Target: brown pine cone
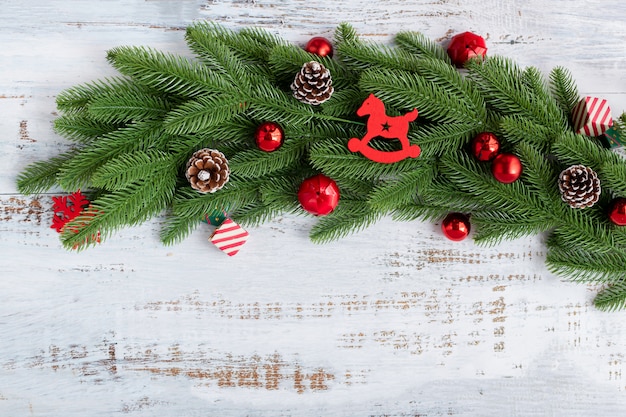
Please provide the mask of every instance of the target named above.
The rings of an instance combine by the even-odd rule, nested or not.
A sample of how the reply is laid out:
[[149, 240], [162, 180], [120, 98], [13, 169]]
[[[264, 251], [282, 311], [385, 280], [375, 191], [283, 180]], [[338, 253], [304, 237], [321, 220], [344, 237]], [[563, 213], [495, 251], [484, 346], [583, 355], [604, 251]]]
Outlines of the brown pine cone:
[[580, 165], [574, 165], [562, 171], [559, 176], [559, 187], [563, 201], [564, 201], [574, 208], [583, 208], [593, 206], [599, 199], [601, 192], [600, 181], [596, 174], [591, 168]]
[[312, 61], [304, 64], [292, 83], [291, 87], [294, 97], [302, 102], [313, 105], [318, 105], [324, 102], [330, 98], [334, 90], [332, 86], [332, 81], [330, 71], [321, 64], [315, 61]]
[[212, 193], [222, 188], [229, 181], [229, 168], [227, 159], [220, 151], [204, 148], [195, 152], [189, 160], [186, 166], [185, 174], [192, 187], [202, 193]]

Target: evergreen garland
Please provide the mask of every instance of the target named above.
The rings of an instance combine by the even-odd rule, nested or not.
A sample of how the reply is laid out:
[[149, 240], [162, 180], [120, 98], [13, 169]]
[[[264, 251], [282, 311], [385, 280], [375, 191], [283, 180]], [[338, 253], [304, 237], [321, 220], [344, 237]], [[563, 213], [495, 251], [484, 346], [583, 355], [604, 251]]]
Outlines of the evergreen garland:
[[[580, 98], [572, 77], [564, 68], [554, 68], [546, 82], [536, 67], [523, 69], [507, 58], [497, 57], [469, 61], [463, 74], [452, 66], [445, 49], [416, 32], [398, 33], [394, 47], [362, 42], [349, 24], [339, 25], [335, 35], [336, 58], [319, 57], [262, 30], [250, 28], [236, 32], [203, 21], [187, 28], [186, 40], [198, 59], [189, 59], [143, 47], [117, 47], [108, 52], [107, 60], [123, 75], [73, 87], [56, 97], [61, 116], [54, 122], [57, 133], [76, 143], [70, 152], [30, 165], [18, 177], [18, 189], [25, 194], [37, 194], [57, 186], [69, 192], [79, 189], [92, 190], [92, 206], [70, 223], [61, 238], [66, 248], [84, 248], [99, 231], [103, 239], [121, 227], [137, 224], [165, 212], [168, 218], [161, 236], [165, 244], [175, 243], [189, 235], [206, 214], [222, 209], [242, 225], [256, 225], [284, 213], [302, 213], [296, 196], [300, 182], [319, 171], [334, 179], [341, 190], [341, 202], [334, 212], [320, 219], [310, 232], [313, 242], [328, 242], [364, 228], [386, 215], [402, 221], [417, 219], [439, 221], [449, 212], [470, 212], [477, 242], [488, 244], [548, 231], [548, 270], [578, 281], [608, 285], [595, 300], [597, 308], [609, 310], [626, 307], [626, 229], [611, 224], [605, 213], [611, 197], [626, 196], [626, 164], [622, 158], [601, 146], [598, 140], [573, 133], [569, 115]], [[354, 112], [371, 92], [385, 103], [388, 114], [400, 114], [417, 107], [420, 117], [410, 125], [409, 140], [422, 148], [421, 157], [383, 165], [348, 151], [347, 141], [365, 133], [365, 123]], [[218, 149], [230, 159], [231, 179], [221, 191], [202, 195], [190, 187], [182, 172], [192, 152], [205, 147]], [[519, 156], [524, 168], [521, 180], [506, 185], [494, 179], [487, 165], [474, 159], [467, 149], [472, 137], [486, 130], [497, 134], [505, 151]], [[560, 172], [574, 163], [594, 168], [602, 182], [602, 195], [599, 204], [579, 211], [562, 202], [556, 180]], [[312, 60], [322, 63], [332, 74], [335, 91], [331, 99], [317, 107], [293, 99], [288, 86], [303, 64]], [[255, 128], [266, 120], [282, 125], [286, 139], [281, 148], [271, 154], [257, 150], [252, 140]], [[626, 132], [626, 115], [622, 115], [613, 126], [619, 132]], [[394, 146], [371, 142], [382, 150], [391, 150]]]

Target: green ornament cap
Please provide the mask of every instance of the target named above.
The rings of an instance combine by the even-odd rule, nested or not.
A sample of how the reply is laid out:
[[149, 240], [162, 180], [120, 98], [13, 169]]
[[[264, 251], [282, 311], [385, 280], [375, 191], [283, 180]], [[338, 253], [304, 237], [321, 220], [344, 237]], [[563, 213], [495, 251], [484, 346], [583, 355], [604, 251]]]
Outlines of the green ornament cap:
[[613, 149], [620, 148], [626, 145], [626, 140], [614, 126], [612, 126], [606, 130], [600, 138], [604, 147], [609, 149]]
[[227, 217], [225, 212], [216, 210], [210, 214], [206, 214], [205, 217], [204, 221], [209, 224], [215, 226], [219, 226], [225, 221]]

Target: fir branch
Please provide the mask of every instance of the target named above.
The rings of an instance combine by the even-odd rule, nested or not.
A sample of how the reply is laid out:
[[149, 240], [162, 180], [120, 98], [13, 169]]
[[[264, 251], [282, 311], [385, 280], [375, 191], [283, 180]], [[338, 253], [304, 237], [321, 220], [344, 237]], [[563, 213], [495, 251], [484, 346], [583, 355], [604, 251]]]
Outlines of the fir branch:
[[369, 160], [357, 154], [350, 152], [347, 147], [347, 139], [335, 139], [321, 140], [312, 145], [309, 152], [310, 161], [313, 167], [323, 172], [330, 177], [350, 177], [362, 179], [377, 179], [381, 177], [392, 177], [401, 172], [406, 172], [411, 170], [420, 163], [415, 159], [408, 159], [392, 164], [380, 164]]
[[74, 86], [63, 91], [57, 96], [56, 101], [57, 107], [60, 111], [68, 113], [75, 113], [83, 111], [86, 107], [88, 103], [96, 97], [107, 96], [114, 96], [119, 94], [136, 93], [145, 93], [147, 89], [134, 83], [130, 79], [122, 77], [112, 77]]
[[500, 244], [504, 240], [510, 240], [538, 234], [552, 229], [555, 225], [553, 218], [547, 213], [530, 217], [524, 214], [517, 215], [501, 211], [485, 211], [483, 210], [472, 213], [471, 221], [477, 231], [474, 236], [474, 240], [479, 244], [492, 245]]
[[264, 84], [260, 84], [256, 86], [253, 96], [250, 100], [249, 115], [253, 118], [259, 120], [271, 120], [279, 124], [285, 128], [289, 126], [295, 127], [313, 121], [317, 123], [334, 122], [361, 125], [364, 123], [354, 121], [349, 119], [342, 119], [314, 110], [313, 106], [297, 101], [290, 95], [272, 85]]
[[488, 211], [497, 210], [497, 207], [489, 206], [478, 196], [463, 192], [453, 183], [442, 178], [438, 175], [431, 183], [427, 189], [427, 193], [420, 193], [418, 200], [418, 204], [427, 206], [432, 209], [437, 208], [438, 212], [437, 217], [441, 220], [449, 211], [454, 211], [466, 213], [475, 213], [479, 211]]
[[467, 101], [465, 97], [456, 94], [434, 83], [428, 81], [424, 78], [414, 73], [403, 71], [391, 71], [383, 69], [370, 69], [363, 72], [359, 84], [360, 88], [364, 91], [373, 93], [385, 103], [398, 109], [409, 109], [417, 108], [420, 116], [439, 123], [467, 123], [475, 113], [472, 104]]
[[190, 235], [197, 227], [200, 223], [203, 217], [201, 216], [196, 217], [190, 216], [178, 216], [171, 213], [168, 213], [164, 227], [161, 229], [160, 236], [161, 242], [166, 245], [171, 245], [180, 242]]
[[267, 31], [257, 27], [246, 27], [239, 31], [238, 35], [233, 42], [226, 42], [240, 53], [248, 52], [250, 57], [254, 57], [258, 61], [266, 63], [269, 56], [272, 50], [277, 47], [287, 45], [290, 43], [276, 35], [272, 34]]
[[578, 245], [573, 245], [569, 242], [565, 242], [562, 238], [550, 238], [547, 243], [548, 251], [546, 259], [546, 265], [551, 272], [578, 282], [595, 283], [610, 283], [623, 278], [626, 273], [626, 253], [622, 252], [614, 252], [606, 253], [590, 251]]
[[176, 155], [177, 160], [179, 164], [185, 163], [196, 150], [203, 148], [219, 148], [228, 158], [242, 150], [249, 149], [251, 145], [254, 132], [257, 126], [257, 123], [239, 115], [217, 125], [212, 125], [205, 130], [191, 135], [178, 135], [171, 138], [166, 145], [167, 151]]
[[572, 209], [563, 203], [560, 210], [553, 213], [555, 219], [559, 225], [553, 232], [553, 236], [560, 242], [567, 242], [567, 245], [584, 247], [588, 252], [605, 253], [622, 253], [626, 247], [626, 236], [622, 233], [616, 233], [617, 231], [609, 222], [602, 208], [595, 206], [584, 209]]
[[242, 113], [246, 110], [247, 106], [240, 95], [222, 94], [224, 95], [213, 95], [201, 96], [194, 100], [190, 100], [179, 106], [167, 114], [164, 120], [164, 124], [165, 132], [172, 135], [186, 135], [198, 133], [225, 122], [237, 115]]
[[600, 291], [594, 300], [594, 305], [600, 310], [609, 312], [626, 308], [626, 279], [623, 278], [611, 284], [607, 287]]
[[338, 26], [335, 31], [334, 40], [336, 47], [338, 47], [346, 43], [351, 43], [360, 42], [356, 31], [353, 26], [346, 22], [341, 22]]
[[257, 62], [250, 64], [244, 59], [234, 50], [221, 40], [229, 41], [237, 37], [233, 32], [213, 24], [203, 24], [200, 30], [198, 26], [192, 26], [187, 29], [186, 34], [186, 39], [190, 48], [210, 70], [219, 73], [243, 90], [249, 90], [252, 80], [256, 77], [267, 77], [267, 66], [261, 65]]
[[397, 178], [383, 182], [377, 186], [369, 196], [368, 203], [373, 209], [384, 211], [393, 211], [394, 207], [404, 205], [416, 200], [418, 193], [424, 194], [436, 175], [436, 164], [434, 160], [430, 159], [420, 159], [420, 164], [417, 164], [414, 170], [399, 174]]
[[228, 212], [233, 211], [259, 200], [260, 200], [260, 188], [263, 184], [264, 180], [260, 179], [254, 180], [240, 180], [232, 175], [230, 181], [219, 192], [215, 193], [201, 194], [187, 186], [178, 189], [175, 196], [172, 206], [172, 213], [177, 216], [195, 218], [201, 218], [208, 213], [216, 211], [223, 211]]
[[555, 136], [555, 132], [551, 129], [519, 115], [509, 115], [501, 118], [499, 127], [502, 132], [502, 136], [506, 139], [507, 143], [515, 144], [522, 143], [529, 143], [539, 147], [544, 152], [549, 151]]
[[367, 94], [363, 92], [356, 86], [353, 86], [334, 91], [332, 99], [325, 102], [320, 106], [324, 114], [342, 118], [353, 118], [355, 115], [358, 108], [362, 105], [363, 101], [367, 98]]
[[87, 144], [97, 138], [112, 132], [124, 126], [116, 123], [104, 123], [97, 121], [86, 115], [82, 114], [70, 114], [61, 116], [54, 121], [54, 130], [60, 135], [69, 140], [83, 144]]
[[565, 115], [570, 115], [573, 109], [580, 99], [577, 87], [569, 71], [562, 67], [555, 67], [550, 74], [550, 89], [559, 106]]
[[246, 227], [254, 227], [272, 220], [279, 216], [283, 211], [282, 209], [278, 209], [272, 206], [265, 205], [257, 201], [255, 201], [244, 207], [241, 207], [235, 210], [231, 211], [230, 215], [237, 220], [237, 223]]
[[229, 81], [219, 74], [211, 71], [200, 63], [178, 56], [158, 51], [150, 48], [125, 46], [112, 49], [107, 54], [108, 61], [119, 71], [123, 74], [131, 77], [139, 83], [166, 93], [170, 93], [185, 97], [191, 97], [214, 92], [237, 92], [237, 87], [232, 85]]
[[480, 200], [485, 207], [497, 207], [502, 211], [506, 211], [514, 215], [531, 218], [535, 216], [542, 217], [545, 212], [545, 208], [537, 196], [521, 181], [516, 181], [510, 184], [504, 184], [497, 181], [491, 174], [486, 165], [479, 164], [467, 155], [460, 153], [447, 155], [441, 158], [440, 172], [456, 186], [460, 191], [474, 196]]
[[434, 124], [421, 125], [416, 129], [411, 128], [409, 132], [409, 138], [411, 142], [419, 145], [422, 151], [420, 157], [427, 157], [440, 156], [456, 151], [465, 145], [478, 133], [483, 130], [482, 124], [476, 123], [469, 121], [466, 123], [456, 123]]
[[135, 91], [130, 93], [111, 95], [100, 95], [93, 99], [87, 106], [87, 111], [89, 115], [94, 121], [109, 124], [115, 124], [152, 119], [158, 119], [164, 116], [170, 109], [170, 104], [162, 98], [154, 95]]
[[94, 171], [109, 160], [125, 153], [152, 148], [158, 148], [162, 143], [164, 136], [159, 122], [142, 122], [130, 125], [105, 135], [90, 146], [82, 148], [74, 157], [64, 163], [60, 169], [57, 178], [57, 184], [67, 191], [84, 188], [89, 188], [89, 181]]
[[368, 44], [360, 42], [346, 42], [338, 45], [337, 50], [343, 61], [350, 70], [357, 71], [363, 71], [367, 69], [374, 68], [392, 70], [415, 71], [417, 66], [417, 58], [408, 52], [382, 45], [372, 44]]
[[363, 230], [379, 220], [382, 214], [373, 210], [359, 200], [355, 201], [342, 198], [341, 203], [332, 213], [321, 218], [312, 228], [310, 232], [310, 238], [315, 243], [326, 243], [346, 236], [352, 233], [356, 230]]
[[519, 154], [523, 167], [522, 178], [529, 188], [535, 191], [539, 199], [548, 207], [553, 204], [561, 205], [562, 201], [557, 185], [558, 171], [553, 161], [549, 159], [539, 150], [528, 143], [519, 143], [516, 148], [516, 152]]
[[243, 178], [251, 178], [266, 177], [278, 171], [284, 170], [293, 165], [296, 165], [304, 156], [307, 149], [307, 141], [294, 138], [287, 141], [277, 150], [273, 152], [265, 152], [258, 149], [252, 149], [238, 153], [228, 161], [232, 172]]
[[91, 207], [66, 225], [61, 236], [61, 241], [66, 248], [72, 248], [83, 249], [87, 247], [86, 243], [93, 242], [92, 237], [100, 234], [103, 240], [122, 227], [137, 225], [154, 216], [159, 214], [171, 204], [175, 189], [176, 177], [171, 171], [171, 167], [167, 166], [155, 175], [161, 175], [161, 181], [143, 180], [132, 184], [125, 188], [101, 195], [91, 203]]
[[418, 56], [421, 58], [430, 58], [442, 61], [446, 64], [451, 65], [451, 61], [445, 49], [439, 44], [434, 42], [422, 34], [423, 33], [406, 31], [398, 33], [395, 38], [395, 41], [401, 49]]
[[513, 115], [518, 114], [554, 131], [562, 131], [566, 124], [560, 111], [555, 112], [552, 103], [540, 99], [524, 82], [524, 72], [510, 59], [495, 56], [487, 60], [470, 60], [467, 65], [469, 72], [468, 76], [480, 90], [484, 96], [487, 104], [503, 115]]
[[39, 194], [49, 190], [56, 185], [56, 178], [62, 166], [76, 155], [77, 151], [75, 150], [51, 158], [45, 161], [40, 161], [32, 163], [27, 166], [18, 174], [17, 181], [17, 188], [19, 192], [26, 195]]
[[392, 213], [392, 219], [398, 221], [413, 221], [417, 220], [426, 221], [441, 221], [448, 211], [443, 209], [439, 206], [429, 204], [421, 202], [416, 202], [397, 206]]
[[153, 149], [149, 149], [145, 151], [138, 151], [130, 153], [126, 153], [110, 160], [95, 170], [91, 178], [91, 182], [92, 186], [112, 191], [119, 190], [129, 187], [133, 183], [144, 180], [148, 180], [156, 182], [165, 180], [159, 173], [168, 172], [168, 170], [175, 170], [176, 166], [171, 155], [162, 151]]
[[277, 176], [260, 187], [261, 196], [261, 200], [264, 205], [271, 207], [277, 212], [295, 212], [299, 206], [297, 195], [300, 184], [307, 174], [299, 175], [293, 172], [289, 172], [286, 174]]
[[485, 102], [477, 88], [464, 77], [453, 67], [440, 60], [427, 58], [418, 60], [416, 67], [417, 73], [429, 82], [438, 86], [452, 96], [462, 97], [466, 100], [468, 112], [467, 120], [472, 120], [475, 124], [485, 122], [487, 117], [486, 113]]

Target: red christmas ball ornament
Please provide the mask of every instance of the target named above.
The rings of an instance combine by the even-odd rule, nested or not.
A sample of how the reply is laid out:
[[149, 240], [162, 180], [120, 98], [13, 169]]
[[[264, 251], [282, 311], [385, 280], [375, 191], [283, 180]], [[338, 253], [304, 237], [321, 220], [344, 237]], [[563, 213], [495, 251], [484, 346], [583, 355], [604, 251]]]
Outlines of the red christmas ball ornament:
[[466, 238], [469, 234], [471, 229], [471, 225], [468, 217], [461, 213], [455, 213], [449, 213], [441, 223], [441, 229], [444, 235], [449, 239], [453, 241], [460, 241]]
[[521, 161], [516, 155], [508, 153], [499, 154], [493, 161], [491, 169], [493, 175], [499, 182], [507, 184], [515, 182], [520, 176], [523, 169]]
[[609, 207], [608, 216], [612, 223], [619, 226], [626, 226], [626, 198], [621, 197], [614, 199], [611, 203]]
[[256, 145], [257, 143], [258, 148], [266, 152], [272, 152], [278, 149], [284, 143], [284, 132], [279, 124], [272, 122], [265, 122], [258, 126], [254, 134]]
[[323, 216], [332, 212], [338, 204], [340, 196], [340, 191], [335, 181], [328, 177], [322, 174], [305, 179], [300, 186], [298, 193], [298, 199], [303, 209], [308, 212], [317, 216]]
[[323, 37], [314, 37], [308, 41], [304, 49], [308, 52], [319, 56], [332, 58], [333, 54], [333, 47], [331, 42], [327, 39]]
[[473, 155], [480, 161], [484, 162], [493, 160], [497, 156], [499, 152], [500, 146], [500, 142], [496, 135], [490, 132], [483, 132], [474, 137], [471, 145]]
[[470, 32], [466, 32], [456, 35], [452, 38], [448, 47], [447, 52], [454, 65], [458, 67], [463, 67], [468, 60], [477, 57], [484, 58], [487, 51], [485, 40], [480, 36]]

